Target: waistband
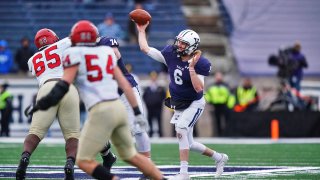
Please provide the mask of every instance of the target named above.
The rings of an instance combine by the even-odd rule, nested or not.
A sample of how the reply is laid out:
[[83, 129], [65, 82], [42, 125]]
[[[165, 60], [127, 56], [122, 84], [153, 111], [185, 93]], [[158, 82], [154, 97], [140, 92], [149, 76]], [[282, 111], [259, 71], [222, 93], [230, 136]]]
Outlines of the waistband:
[[46, 80], [43, 84], [47, 83], [48, 82], [54, 81], [58, 81], [62, 79], [60, 78], [54, 78]]
[[89, 111], [95, 106], [102, 103], [107, 102], [115, 101], [119, 99], [120, 98], [116, 98], [112, 99], [104, 100], [98, 102], [90, 107], [88, 110]]

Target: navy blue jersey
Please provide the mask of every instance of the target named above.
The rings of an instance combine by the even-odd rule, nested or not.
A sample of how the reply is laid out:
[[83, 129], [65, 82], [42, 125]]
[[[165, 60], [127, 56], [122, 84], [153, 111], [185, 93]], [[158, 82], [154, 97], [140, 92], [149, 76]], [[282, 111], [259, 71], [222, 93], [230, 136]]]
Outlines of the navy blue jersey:
[[[137, 86], [137, 82], [135, 81], [133, 76], [129, 73], [125, 67], [124, 61], [123, 61], [121, 57], [117, 62], [117, 64], [124, 75], [131, 85], [133, 87]], [[119, 45], [116, 39], [115, 38], [105, 37], [101, 37], [100, 42], [99, 40], [98, 45], [103, 45], [113, 47], [119, 47]], [[119, 93], [122, 94], [122, 92]]]
[[[201, 92], [197, 93], [194, 89], [189, 72], [189, 63], [187, 62], [183, 62], [176, 52], [173, 46], [171, 45], [167, 45], [161, 52], [165, 59], [168, 68], [168, 72], [170, 76], [170, 81], [169, 88], [170, 94], [174, 101], [175, 100], [198, 100], [202, 98], [203, 96], [203, 92]], [[195, 66], [195, 69], [196, 73], [204, 76], [208, 76], [210, 72], [211, 68], [211, 64], [207, 59], [202, 56], [201, 56], [199, 60]]]

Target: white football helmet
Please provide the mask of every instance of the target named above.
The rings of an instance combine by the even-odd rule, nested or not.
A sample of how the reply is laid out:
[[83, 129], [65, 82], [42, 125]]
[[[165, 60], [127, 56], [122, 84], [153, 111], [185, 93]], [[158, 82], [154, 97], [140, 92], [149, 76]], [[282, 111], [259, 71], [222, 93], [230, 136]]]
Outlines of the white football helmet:
[[[187, 29], [182, 31], [177, 35], [179, 36], [176, 36], [174, 45], [176, 48], [178, 54], [182, 56], [186, 55], [190, 55], [191, 54], [196, 50], [197, 50], [200, 43], [200, 38], [198, 34], [194, 31], [189, 29]], [[183, 42], [187, 44], [187, 47], [183, 50], [179, 50], [179, 48], [177, 46], [179, 41]]]

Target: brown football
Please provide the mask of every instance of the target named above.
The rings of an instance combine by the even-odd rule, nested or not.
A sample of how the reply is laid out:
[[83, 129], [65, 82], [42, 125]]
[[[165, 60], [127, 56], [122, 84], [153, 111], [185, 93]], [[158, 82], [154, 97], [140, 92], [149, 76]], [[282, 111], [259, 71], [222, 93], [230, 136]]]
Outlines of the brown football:
[[130, 15], [131, 20], [132, 20], [138, 24], [140, 25], [144, 25], [145, 24], [149, 21], [151, 21], [151, 15], [146, 11], [142, 9], [136, 9], [132, 11], [131, 11], [129, 15]]

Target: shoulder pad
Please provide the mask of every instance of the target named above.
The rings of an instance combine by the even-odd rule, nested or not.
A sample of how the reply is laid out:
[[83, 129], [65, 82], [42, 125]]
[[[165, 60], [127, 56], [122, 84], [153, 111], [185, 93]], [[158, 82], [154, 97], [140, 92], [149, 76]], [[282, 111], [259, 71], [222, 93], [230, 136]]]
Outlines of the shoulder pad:
[[98, 43], [99, 46], [103, 45], [106, 46], [115, 47], [119, 47], [119, 44], [116, 38], [105, 37], [101, 37], [99, 42]]
[[195, 67], [197, 73], [202, 75], [207, 76], [209, 75], [212, 69], [211, 64], [209, 60], [202, 56], [201, 56]]

